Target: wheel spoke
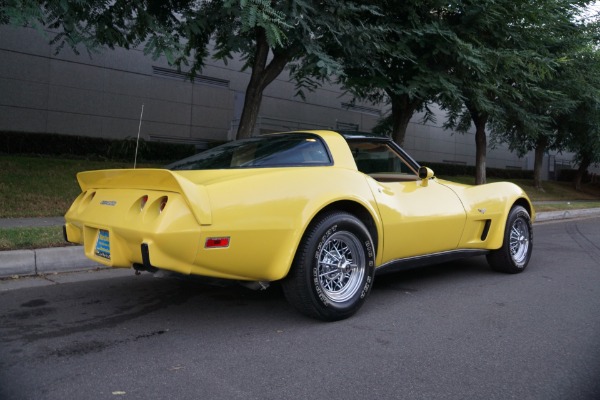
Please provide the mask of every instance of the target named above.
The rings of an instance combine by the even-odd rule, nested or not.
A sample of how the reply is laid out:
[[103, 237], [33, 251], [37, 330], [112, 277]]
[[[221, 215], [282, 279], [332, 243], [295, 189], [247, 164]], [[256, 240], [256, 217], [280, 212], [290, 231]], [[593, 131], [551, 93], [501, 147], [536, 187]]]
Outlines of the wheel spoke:
[[517, 237], [519, 236], [521, 232], [518, 228], [519, 227], [513, 226], [511, 233], [511, 237]]
[[356, 237], [348, 232], [340, 231], [332, 235], [324, 244], [318, 256], [318, 268], [317, 275], [319, 283], [325, 294], [329, 299], [335, 302], [342, 302], [352, 297], [358, 289], [362, 281], [364, 275], [365, 255], [360, 243]]
[[322, 273], [317, 276], [322, 277], [323, 277], [339, 272], [336, 270], [329, 270], [331, 271], [327, 271]]
[[341, 258], [341, 256], [339, 255], [339, 251], [337, 255], [332, 253], [331, 251], [327, 250], [325, 250], [326, 255], [335, 260], [335, 261], [339, 261]]
[[319, 263], [322, 266], [324, 266], [337, 269], [338, 267], [338, 263], [334, 263], [323, 261]]

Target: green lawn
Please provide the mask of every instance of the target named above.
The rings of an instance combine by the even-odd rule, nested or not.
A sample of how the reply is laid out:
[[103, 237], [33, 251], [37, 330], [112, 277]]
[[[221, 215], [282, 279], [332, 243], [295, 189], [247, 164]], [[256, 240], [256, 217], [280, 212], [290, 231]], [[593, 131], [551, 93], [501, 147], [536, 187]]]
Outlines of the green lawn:
[[20, 228], [0, 229], [0, 251], [7, 250], [44, 248], [64, 246], [68, 244], [63, 239], [62, 227], [56, 226], [54, 227], [40, 227]]
[[132, 168], [130, 164], [106, 161], [75, 160], [40, 157], [26, 157], [1, 155], [0, 160], [0, 205], [0, 218], [63, 216], [80, 191], [76, 178], [76, 172], [88, 170], [118, 168]]

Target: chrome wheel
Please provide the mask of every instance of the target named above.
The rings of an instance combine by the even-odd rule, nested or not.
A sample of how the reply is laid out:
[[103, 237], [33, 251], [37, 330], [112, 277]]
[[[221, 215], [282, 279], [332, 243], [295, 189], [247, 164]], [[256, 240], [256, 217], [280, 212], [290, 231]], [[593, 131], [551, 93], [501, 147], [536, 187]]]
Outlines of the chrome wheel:
[[366, 259], [363, 247], [357, 238], [353, 235], [347, 232], [337, 232], [330, 236], [320, 249], [317, 256], [318, 261], [316, 275], [318, 279], [318, 283], [321, 288], [323, 293], [330, 301], [338, 303], [346, 301], [350, 299], [361, 289], [365, 272]]
[[522, 272], [527, 266], [531, 257], [533, 246], [533, 228], [529, 212], [523, 207], [519, 205], [515, 205], [510, 211], [507, 218], [502, 246], [498, 250], [493, 250], [487, 255], [487, 259], [492, 269], [502, 272], [514, 274]]
[[510, 252], [511, 257], [515, 264], [520, 265], [524, 264], [527, 258], [529, 250], [529, 238], [530, 236], [529, 227], [526, 221], [522, 218], [517, 218], [514, 222], [511, 227], [509, 240]]

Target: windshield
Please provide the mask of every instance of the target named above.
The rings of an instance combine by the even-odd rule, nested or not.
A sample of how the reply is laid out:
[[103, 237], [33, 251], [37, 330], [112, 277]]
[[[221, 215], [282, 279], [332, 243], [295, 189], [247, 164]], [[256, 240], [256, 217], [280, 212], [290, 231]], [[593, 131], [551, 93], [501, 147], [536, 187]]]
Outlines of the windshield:
[[300, 166], [331, 165], [331, 159], [325, 145], [318, 136], [307, 134], [293, 134], [266, 135], [259, 137], [230, 142], [169, 165], [165, 168], [173, 170], [192, 170], [246, 168]]

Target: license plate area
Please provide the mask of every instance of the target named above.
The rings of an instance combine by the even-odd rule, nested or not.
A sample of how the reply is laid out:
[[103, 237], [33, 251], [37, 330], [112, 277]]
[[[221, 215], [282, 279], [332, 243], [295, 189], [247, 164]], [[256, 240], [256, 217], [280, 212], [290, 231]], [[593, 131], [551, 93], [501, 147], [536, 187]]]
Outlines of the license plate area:
[[95, 251], [95, 255], [109, 260], [111, 259], [110, 246], [109, 231], [100, 229], [98, 232], [98, 237], [96, 242]]

